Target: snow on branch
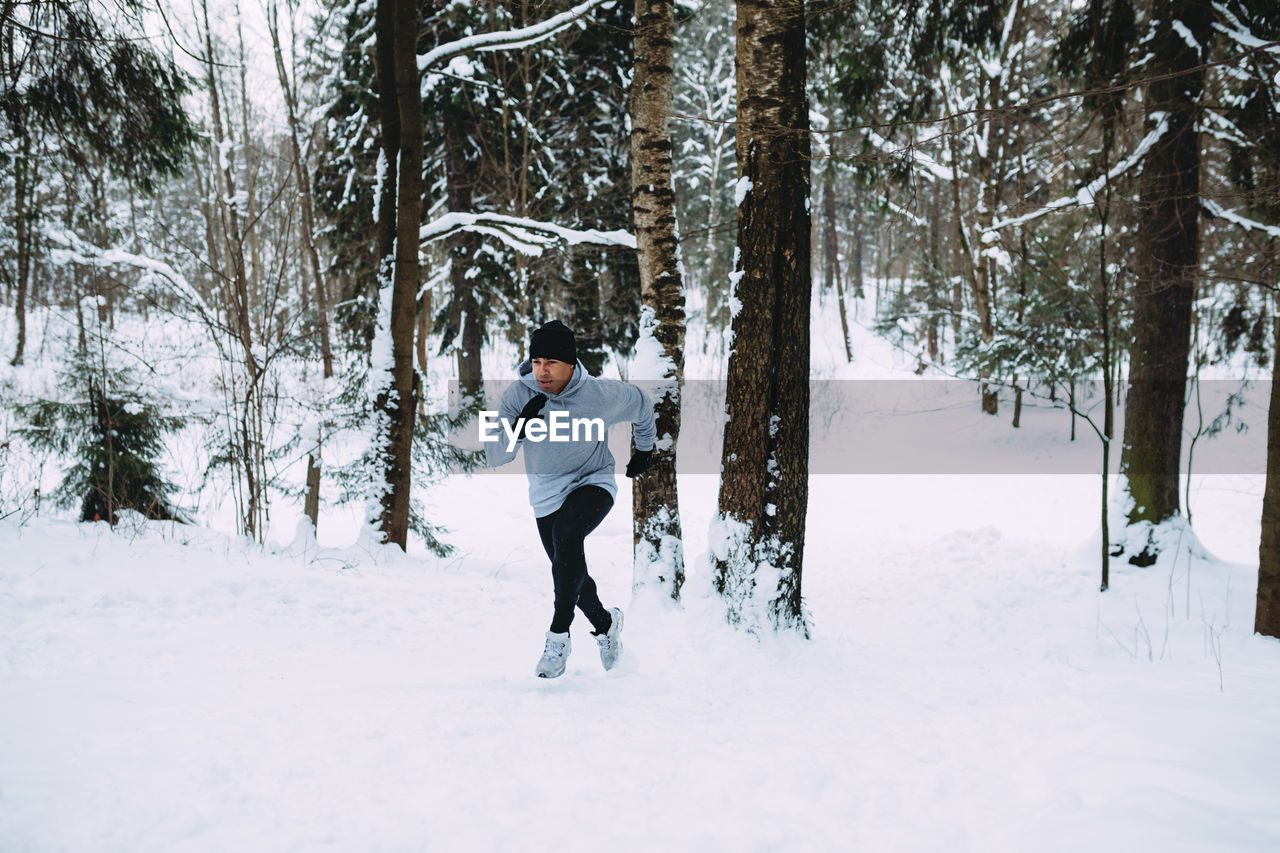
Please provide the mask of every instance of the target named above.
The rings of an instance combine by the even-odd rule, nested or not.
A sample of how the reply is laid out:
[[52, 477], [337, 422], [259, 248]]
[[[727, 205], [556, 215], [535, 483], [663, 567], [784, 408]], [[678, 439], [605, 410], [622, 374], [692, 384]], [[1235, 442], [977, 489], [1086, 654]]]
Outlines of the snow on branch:
[[50, 260], [57, 265], [72, 263], [101, 268], [121, 265], [140, 269], [143, 273], [141, 283], [149, 283], [158, 277], [167, 280], [176, 291], [206, 317], [216, 316], [201, 296], [180, 273], [167, 263], [119, 249], [103, 249], [87, 242], [69, 230], [46, 228], [45, 235], [49, 242], [60, 247], [50, 251]]
[[926, 221], [909, 210], [893, 203], [886, 198], [883, 203], [890, 211], [903, 217], [912, 225], [917, 227], [921, 227], [925, 225]]
[[539, 221], [493, 213], [472, 213], [450, 212], [422, 227], [420, 231], [420, 239], [423, 243], [433, 241], [463, 230], [486, 234], [496, 237], [517, 251], [530, 256], [539, 256], [544, 248], [559, 240], [572, 244], [591, 244], [607, 246], [617, 246], [634, 249], [636, 245], [635, 236], [624, 230], [603, 232], [594, 229], [577, 230]]
[[567, 28], [603, 2], [603, 0], [586, 0], [577, 6], [539, 23], [516, 29], [491, 32], [465, 37], [440, 45], [418, 58], [418, 68], [421, 73], [446, 65], [455, 58], [471, 52], [518, 49], [538, 43]]
[[871, 144], [882, 152], [895, 157], [909, 157], [916, 164], [922, 166], [928, 175], [943, 181], [950, 181], [954, 179], [954, 173], [952, 169], [938, 162], [921, 151], [916, 146], [920, 143], [913, 143], [903, 148], [897, 147], [873, 131], [868, 131], [866, 137]]
[[[1038, 209], [1022, 215], [1008, 219], [997, 219], [983, 234], [983, 243], [993, 242], [995, 232], [1008, 227], [1026, 224], [1055, 211], [1072, 206], [1089, 206], [1093, 204], [1095, 196], [1108, 182], [1117, 178], [1143, 159], [1152, 146], [1167, 132], [1169, 124], [1167, 115], [1159, 114], [1159, 119], [1156, 126], [1139, 144], [1129, 156], [1115, 165], [1110, 171], [1096, 178], [1072, 195], [1059, 198]], [[986, 235], [993, 235], [990, 239]]]
[[1225, 25], [1218, 21], [1213, 22], [1213, 28], [1217, 30], [1244, 48], [1251, 50], [1260, 50], [1275, 55], [1280, 55], [1280, 42], [1273, 41], [1269, 42], [1257, 37], [1250, 32], [1243, 22], [1239, 20], [1225, 4], [1214, 2], [1213, 7], [1219, 14], [1229, 22], [1230, 26]]
[[1274, 237], [1280, 237], [1280, 226], [1270, 225], [1253, 220], [1222, 208], [1218, 203], [1212, 200], [1206, 199], [1201, 202], [1204, 209], [1211, 217], [1220, 218], [1249, 230], [1257, 230]]

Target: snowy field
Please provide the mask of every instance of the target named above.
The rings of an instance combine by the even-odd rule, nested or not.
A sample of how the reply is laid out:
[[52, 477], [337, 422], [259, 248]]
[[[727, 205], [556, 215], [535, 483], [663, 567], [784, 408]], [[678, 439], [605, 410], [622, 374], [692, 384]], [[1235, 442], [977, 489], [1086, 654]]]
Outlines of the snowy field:
[[[630, 491], [624, 478], [615, 508], [586, 544], [604, 602], [627, 610], [624, 664], [606, 676], [581, 620], [566, 676], [548, 682], [532, 677], [550, 610], [551, 578], [519, 476], [452, 477], [427, 497], [458, 553], [446, 559], [361, 549], [340, 512], [322, 519], [321, 545], [291, 536], [294, 513], [276, 511], [278, 533], [262, 548], [222, 530], [126, 520], [117, 529], [72, 523], [63, 514], [0, 527], [0, 851], [285, 850], [845, 851], [1280, 850], [1280, 641], [1252, 636], [1262, 477], [1248, 474], [1199, 476], [1192, 483], [1198, 544], [1145, 571], [1114, 561], [1110, 592], [1098, 591], [1098, 479], [1084, 475], [878, 475], [812, 477], [804, 581], [814, 638], [752, 638], [726, 628], [703, 566], [717, 486], [714, 476], [685, 475], [679, 485], [690, 577], [682, 608], [630, 597]], [[909, 378], [914, 363], [860, 331], [857, 362], [841, 378]], [[1028, 413], [1027, 437], [1047, 457], [1066, 452], [1061, 412]], [[997, 423], [974, 413], [970, 445], [980, 454], [1009, 443], [1006, 414]]]

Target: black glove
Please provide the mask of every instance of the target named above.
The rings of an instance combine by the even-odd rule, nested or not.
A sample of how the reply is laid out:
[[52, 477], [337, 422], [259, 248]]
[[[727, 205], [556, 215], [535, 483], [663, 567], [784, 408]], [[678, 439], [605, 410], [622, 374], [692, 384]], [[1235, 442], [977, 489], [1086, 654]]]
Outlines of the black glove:
[[514, 433], [518, 440], [523, 437], [526, 425], [531, 419], [545, 419], [545, 415], [538, 414], [547, 401], [546, 395], [540, 393], [531, 398], [524, 406], [517, 418]]
[[650, 467], [653, 450], [636, 450], [627, 465], [626, 470], [626, 477], [633, 478], [645, 472]]

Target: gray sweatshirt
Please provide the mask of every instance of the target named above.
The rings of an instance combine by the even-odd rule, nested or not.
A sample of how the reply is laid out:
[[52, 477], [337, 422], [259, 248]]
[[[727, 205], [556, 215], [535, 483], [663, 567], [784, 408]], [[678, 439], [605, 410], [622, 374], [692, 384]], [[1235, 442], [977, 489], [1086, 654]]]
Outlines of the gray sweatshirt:
[[[523, 436], [515, 448], [508, 451], [508, 439], [504, 429], [498, 428], [498, 439], [484, 444], [488, 465], [497, 467], [513, 460], [522, 445], [529, 484], [529, 499], [536, 517], [542, 517], [558, 510], [570, 492], [584, 485], [598, 485], [616, 497], [615, 461], [607, 445], [607, 429], [614, 424], [628, 422], [634, 423], [635, 446], [639, 450], [650, 450], [655, 446], [656, 430], [653, 403], [640, 387], [624, 382], [590, 376], [579, 360], [572, 376], [560, 394], [549, 394], [541, 412], [549, 421], [555, 411], [568, 411], [568, 418], [600, 418], [604, 423], [603, 440], [600, 430], [579, 430], [576, 441], [535, 441]], [[530, 360], [520, 364], [520, 379], [504, 390], [499, 407], [499, 419], [513, 425], [527, 401], [542, 392], [533, 374]]]

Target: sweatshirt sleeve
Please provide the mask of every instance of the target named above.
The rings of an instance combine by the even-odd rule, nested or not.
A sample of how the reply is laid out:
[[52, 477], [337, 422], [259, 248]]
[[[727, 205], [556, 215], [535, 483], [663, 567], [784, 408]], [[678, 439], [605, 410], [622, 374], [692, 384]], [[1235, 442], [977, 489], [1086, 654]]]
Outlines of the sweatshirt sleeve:
[[507, 450], [508, 438], [504, 423], [515, 425], [521, 408], [516, 406], [514, 389], [518, 386], [513, 385], [503, 393], [499, 408], [499, 420], [496, 431], [496, 439], [484, 442], [487, 465], [495, 468], [510, 462], [516, 457], [523, 438], [518, 439], [516, 445], [509, 451]]
[[653, 450], [656, 439], [656, 426], [653, 403], [646, 392], [638, 386], [623, 382], [618, 382], [613, 387], [617, 396], [616, 422], [630, 421], [633, 425], [635, 445], [637, 450]]

